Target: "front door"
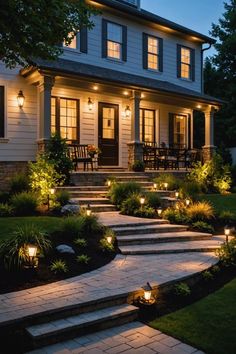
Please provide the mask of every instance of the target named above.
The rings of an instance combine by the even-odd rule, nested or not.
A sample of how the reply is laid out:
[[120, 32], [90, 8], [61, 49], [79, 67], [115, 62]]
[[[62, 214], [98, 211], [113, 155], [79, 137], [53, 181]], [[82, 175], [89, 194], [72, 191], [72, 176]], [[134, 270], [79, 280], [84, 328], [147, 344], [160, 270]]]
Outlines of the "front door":
[[99, 156], [99, 166], [116, 166], [119, 164], [118, 160], [118, 153], [119, 129], [118, 131], [119, 123], [119, 110], [118, 105], [105, 103], [99, 103], [98, 116], [98, 141], [99, 149], [101, 150], [101, 154]]

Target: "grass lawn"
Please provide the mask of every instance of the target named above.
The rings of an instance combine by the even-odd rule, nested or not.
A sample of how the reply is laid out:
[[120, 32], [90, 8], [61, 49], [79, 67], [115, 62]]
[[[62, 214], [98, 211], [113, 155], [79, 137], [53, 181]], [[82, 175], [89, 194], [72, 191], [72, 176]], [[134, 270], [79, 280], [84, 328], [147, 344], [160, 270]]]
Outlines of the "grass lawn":
[[208, 354], [236, 354], [236, 337], [235, 333], [236, 325], [236, 308], [235, 304], [236, 294], [236, 278], [228, 283], [222, 288], [214, 293], [195, 303], [182, 309], [153, 321], [149, 325], [164, 332], [202, 350]]
[[233, 212], [236, 216], [236, 193], [233, 194], [223, 195], [218, 194], [214, 194], [204, 195], [200, 197], [200, 200], [204, 200], [208, 201], [212, 204], [215, 209], [216, 212], [226, 211], [225, 210]]
[[5, 239], [11, 235], [13, 231], [15, 231], [17, 227], [21, 226], [24, 224], [32, 224], [32, 223], [36, 225], [47, 232], [50, 232], [55, 230], [60, 224], [62, 220], [62, 218], [49, 216], [51, 217], [45, 216], [36, 216], [34, 217], [18, 217], [0, 218], [0, 242]]

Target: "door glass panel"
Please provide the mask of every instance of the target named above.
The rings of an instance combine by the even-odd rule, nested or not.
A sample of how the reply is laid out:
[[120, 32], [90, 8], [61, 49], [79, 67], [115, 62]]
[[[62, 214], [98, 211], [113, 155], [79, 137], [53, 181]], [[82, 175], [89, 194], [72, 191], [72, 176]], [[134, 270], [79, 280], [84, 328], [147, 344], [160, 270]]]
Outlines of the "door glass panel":
[[180, 147], [184, 147], [186, 142], [186, 133], [185, 135], [186, 129], [186, 121], [185, 116], [177, 115], [175, 115], [174, 120], [174, 145], [176, 145]]
[[103, 125], [102, 136], [103, 139], [115, 139], [115, 110], [116, 109], [112, 108], [103, 107], [102, 112]]

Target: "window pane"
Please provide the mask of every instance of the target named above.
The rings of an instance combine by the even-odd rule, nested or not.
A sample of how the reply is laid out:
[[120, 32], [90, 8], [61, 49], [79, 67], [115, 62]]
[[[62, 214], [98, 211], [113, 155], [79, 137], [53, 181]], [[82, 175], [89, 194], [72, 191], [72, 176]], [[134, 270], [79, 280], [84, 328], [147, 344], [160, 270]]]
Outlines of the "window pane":
[[158, 54], [158, 39], [153, 37], [148, 37], [148, 52], [154, 54]]
[[184, 147], [185, 146], [186, 136], [185, 138], [186, 125], [186, 121], [185, 117], [180, 115], [176, 115], [174, 118], [174, 144], [180, 146], [180, 147]]
[[148, 69], [151, 69], [158, 70], [158, 56], [152, 54], [148, 54]]
[[109, 41], [108, 40], [107, 45], [108, 57], [119, 59], [121, 58], [121, 45], [118, 43], [113, 42]]
[[181, 64], [181, 77], [184, 78], [189, 79], [190, 77], [190, 66], [187, 64]]
[[114, 108], [109, 108], [103, 107], [103, 132], [102, 137], [105, 139], [114, 139], [115, 137], [115, 112]]
[[181, 48], [181, 62], [186, 64], [190, 64], [190, 49], [186, 48]]
[[155, 111], [151, 110], [142, 109], [141, 111], [140, 109], [140, 139], [141, 141], [150, 142], [155, 142]]
[[107, 26], [107, 32], [108, 40], [120, 43], [122, 43], [122, 27], [119, 25], [114, 24], [112, 23], [108, 23]]

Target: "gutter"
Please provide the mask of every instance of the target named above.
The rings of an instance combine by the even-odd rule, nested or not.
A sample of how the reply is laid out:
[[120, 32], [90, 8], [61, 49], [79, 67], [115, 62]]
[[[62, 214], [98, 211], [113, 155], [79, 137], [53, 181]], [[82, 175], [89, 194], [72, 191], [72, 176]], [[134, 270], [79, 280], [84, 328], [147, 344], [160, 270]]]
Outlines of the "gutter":
[[212, 47], [212, 43], [209, 43], [209, 46], [205, 48], [201, 49], [201, 93], [204, 94], [204, 78], [203, 63], [203, 55], [204, 51], [208, 50]]

